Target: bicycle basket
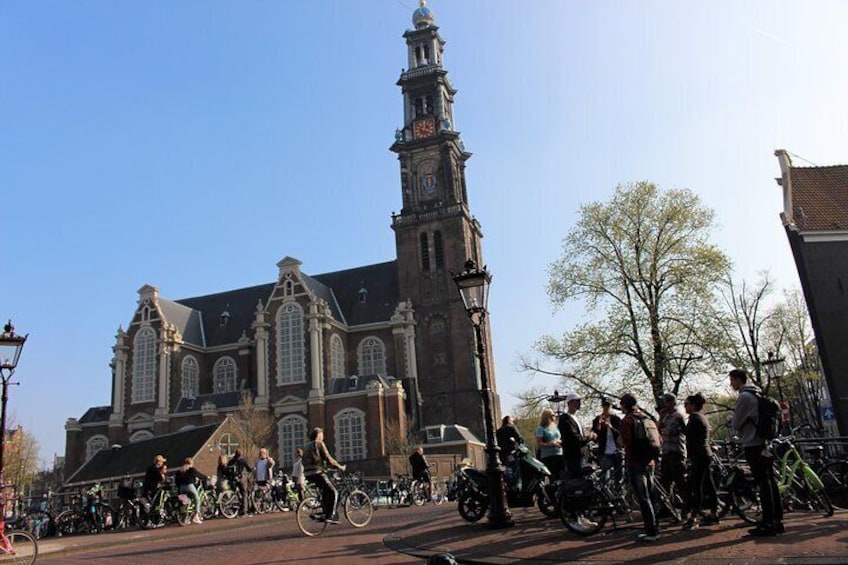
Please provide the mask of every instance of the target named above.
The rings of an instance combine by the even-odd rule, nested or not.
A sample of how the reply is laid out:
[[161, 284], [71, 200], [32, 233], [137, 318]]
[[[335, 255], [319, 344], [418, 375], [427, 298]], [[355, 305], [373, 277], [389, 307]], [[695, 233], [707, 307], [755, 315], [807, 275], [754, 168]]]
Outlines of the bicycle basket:
[[564, 490], [564, 495], [567, 501], [569, 508], [579, 510], [587, 508], [591, 503], [594, 492], [594, 485], [590, 479], [571, 479], [566, 482]]

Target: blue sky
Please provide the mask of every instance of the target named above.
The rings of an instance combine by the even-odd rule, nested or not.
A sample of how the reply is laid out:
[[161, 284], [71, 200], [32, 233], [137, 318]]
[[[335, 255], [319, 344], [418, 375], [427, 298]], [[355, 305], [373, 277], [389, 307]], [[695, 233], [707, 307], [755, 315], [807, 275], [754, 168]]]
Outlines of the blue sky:
[[[400, 208], [399, 165], [388, 148], [402, 119], [401, 95], [395, 83], [407, 60], [402, 32], [409, 27], [414, 0], [328, 1], [3, 1], [0, 5], [0, 186], [4, 241], [0, 264], [0, 315], [30, 334], [11, 394], [10, 414], [40, 439], [44, 460], [64, 452], [64, 420], [110, 401], [109, 363], [116, 328], [129, 322], [140, 286], [153, 283], [166, 298], [177, 299], [273, 281], [278, 259], [291, 254], [313, 275], [395, 258], [390, 214]], [[782, 206], [774, 150], [781, 147], [818, 165], [848, 163], [847, 3], [841, 2], [615, 2], [432, 0], [429, 4], [447, 41], [445, 63], [456, 88], [455, 123], [472, 154], [467, 171], [471, 207], [483, 225], [485, 257], [494, 277], [490, 304], [498, 380], [505, 410], [512, 408], [514, 392], [555, 382], [517, 372], [517, 360], [542, 333], [559, 333], [584, 318], [578, 307], [554, 313], [544, 292], [547, 266], [555, 257], [581, 203], [608, 198], [618, 183], [650, 179], [665, 188], [691, 188], [718, 214], [716, 242], [732, 256], [738, 277], [753, 280], [768, 268], [783, 288], [797, 287], [797, 275], [778, 215]]]

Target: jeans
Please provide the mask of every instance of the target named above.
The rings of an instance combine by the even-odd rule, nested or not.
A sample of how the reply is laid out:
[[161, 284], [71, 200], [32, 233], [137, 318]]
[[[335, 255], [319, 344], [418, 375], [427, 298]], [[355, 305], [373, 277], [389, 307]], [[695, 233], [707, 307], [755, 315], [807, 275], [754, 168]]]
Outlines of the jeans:
[[631, 466], [629, 469], [631, 484], [636, 498], [640, 505], [640, 510], [643, 518], [645, 533], [652, 536], [658, 534], [658, 522], [657, 515], [653, 507], [654, 487], [654, 466]]
[[759, 488], [762, 511], [762, 527], [772, 527], [783, 523], [783, 509], [779, 491], [773, 469], [773, 456], [763, 455], [764, 446], [745, 447], [745, 455], [752, 472], [753, 477]]
[[687, 507], [693, 518], [697, 516], [703, 508], [712, 512], [715, 513], [717, 509], [717, 497], [716, 490], [711, 471], [711, 461], [708, 459], [690, 459], [691, 466], [689, 471], [688, 480], [688, 493]]
[[622, 462], [620, 454], [616, 452], [611, 454], [601, 454], [600, 459], [601, 477], [604, 482], [608, 482], [611, 478], [617, 480], [620, 478], [622, 470]]
[[187, 485], [182, 485], [179, 490], [183, 493], [191, 495], [194, 500], [195, 508], [195, 514], [199, 516], [200, 514], [201, 502], [199, 492], [194, 484], [189, 484]]
[[320, 491], [322, 495], [322, 506], [325, 517], [331, 517], [335, 515], [338, 498], [338, 492], [330, 479], [323, 473], [319, 474], [307, 476], [307, 480], [314, 484]]

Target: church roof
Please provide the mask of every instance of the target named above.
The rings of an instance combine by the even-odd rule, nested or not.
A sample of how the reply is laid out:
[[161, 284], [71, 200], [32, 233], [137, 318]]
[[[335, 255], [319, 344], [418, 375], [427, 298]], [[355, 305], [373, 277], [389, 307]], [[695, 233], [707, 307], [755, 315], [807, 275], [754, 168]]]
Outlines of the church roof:
[[793, 218], [800, 231], [848, 231], [848, 164], [822, 167], [790, 167], [792, 197]]
[[[312, 277], [331, 289], [348, 325], [352, 326], [389, 320], [400, 300], [396, 260], [383, 263], [369, 265], [351, 269], [318, 275]], [[359, 296], [363, 289], [366, 295], [364, 302]]]
[[202, 408], [204, 404], [210, 403], [215, 405], [216, 408], [226, 408], [237, 407], [241, 399], [242, 391], [228, 391], [230, 392], [215, 393], [198, 395], [194, 398], [181, 398], [175, 408], [174, 413], [180, 413], [198, 411]]
[[[176, 326], [185, 341], [203, 347], [211, 347], [234, 343], [245, 333], [249, 336], [258, 300], [266, 305], [276, 283], [269, 283], [260, 285], [213, 294], [171, 301], [160, 298], [159, 303], [167, 320]], [[344, 270], [311, 276], [301, 272], [302, 280], [317, 297], [326, 301], [336, 319], [348, 325], [358, 325], [389, 320], [400, 300], [396, 260]], [[226, 324], [222, 324], [221, 315], [226, 311], [229, 316]]]
[[221, 424], [217, 423], [158, 436], [119, 447], [104, 449], [98, 452], [90, 459], [66, 481], [66, 485], [80, 483], [91, 483], [107, 479], [143, 474], [156, 455], [163, 455], [173, 468], [179, 465], [185, 457], [194, 456], [198, 453]]
[[112, 405], [107, 406], [90, 407], [79, 420], [80, 424], [99, 422], [105, 422], [109, 420], [112, 412]]

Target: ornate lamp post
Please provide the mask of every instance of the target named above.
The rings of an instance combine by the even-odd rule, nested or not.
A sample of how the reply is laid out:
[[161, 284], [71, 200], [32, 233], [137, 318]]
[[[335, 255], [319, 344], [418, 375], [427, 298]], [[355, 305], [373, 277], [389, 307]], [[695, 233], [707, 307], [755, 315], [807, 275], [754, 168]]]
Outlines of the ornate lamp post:
[[478, 358], [484, 408], [487, 462], [486, 471], [488, 483], [489, 503], [488, 525], [492, 528], [506, 528], [514, 525], [510, 511], [507, 504], [504, 480], [504, 471], [499, 458], [499, 450], [495, 438], [495, 424], [492, 405], [493, 401], [488, 375], [486, 343], [484, 333], [489, 287], [492, 277], [486, 268], [478, 269], [475, 262], [470, 259], [464, 264], [464, 270], [458, 274], [453, 274], [453, 279], [456, 284], [462, 298], [464, 306], [474, 328], [477, 345], [476, 357]]
[[2, 382], [2, 395], [0, 399], [0, 483], [2, 485], [5, 444], [6, 440], [6, 409], [8, 398], [8, 389], [12, 377], [19, 360], [21, 352], [28, 335], [21, 336], [16, 334], [10, 319], [4, 327], [4, 331], [0, 336], [0, 378]]
[[[768, 351], [768, 360], [761, 362], [765, 367], [766, 372], [770, 380], [774, 380], [777, 384], [781, 410], [784, 412], [783, 423], [789, 425], [791, 430], [791, 412], [788, 404], [784, 399], [781, 382], [784, 375], [785, 365], [785, 359], [781, 357], [776, 357], [774, 351]], [[787, 429], [782, 432], [786, 433]]]

